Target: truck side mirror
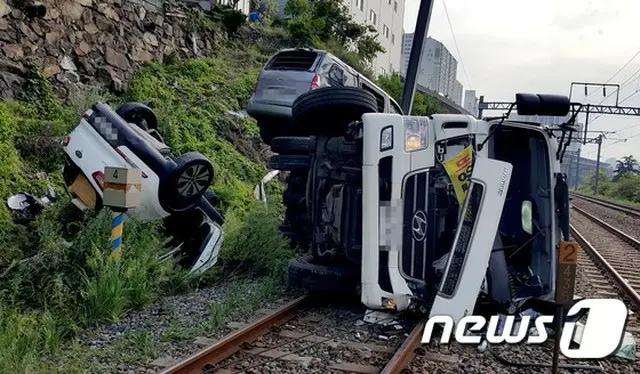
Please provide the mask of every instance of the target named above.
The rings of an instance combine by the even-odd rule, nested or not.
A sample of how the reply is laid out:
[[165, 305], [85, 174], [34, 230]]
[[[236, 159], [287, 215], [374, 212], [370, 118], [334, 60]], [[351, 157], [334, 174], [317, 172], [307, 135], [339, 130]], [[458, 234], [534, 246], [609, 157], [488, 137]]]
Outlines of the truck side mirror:
[[533, 211], [532, 202], [527, 200], [522, 202], [521, 209], [521, 224], [522, 230], [528, 233], [528, 234], [532, 234], [532, 230], [533, 222], [532, 224]]

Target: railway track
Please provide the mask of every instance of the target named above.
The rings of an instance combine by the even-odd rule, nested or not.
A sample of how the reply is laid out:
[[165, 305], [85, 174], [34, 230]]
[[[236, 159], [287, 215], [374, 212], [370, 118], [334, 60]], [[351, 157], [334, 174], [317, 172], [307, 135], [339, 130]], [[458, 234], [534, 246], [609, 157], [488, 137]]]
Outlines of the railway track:
[[640, 208], [637, 208], [614, 202], [603, 199], [585, 195], [573, 192], [571, 192], [570, 195], [589, 202], [605, 207], [621, 212], [623, 212], [633, 217], [640, 218]]
[[[635, 312], [640, 311], [640, 275], [637, 270], [640, 266], [640, 242], [627, 234], [589, 213], [574, 206], [573, 211], [577, 214], [571, 227], [572, 236], [580, 245], [586, 256], [580, 256], [578, 266], [582, 268], [588, 277], [594, 293], [599, 297], [623, 298], [626, 304], [630, 306]], [[635, 337], [640, 337], [640, 320], [636, 312], [629, 319], [628, 329]], [[579, 232], [576, 226], [581, 227]]]
[[[400, 373], [409, 366], [420, 341], [424, 324], [413, 322], [408, 329], [394, 321], [389, 320], [390, 325], [385, 328], [380, 324], [367, 324], [363, 322], [362, 306], [356, 313], [353, 307], [335, 306], [322, 306], [307, 296], [303, 296], [264, 316], [258, 320], [241, 328], [219, 341], [212, 344], [188, 358], [164, 370], [162, 374], [195, 374], [214, 373], [218, 374], [280, 372], [303, 372], [310, 368], [321, 367], [328, 373], [344, 373], [383, 374]], [[361, 330], [375, 326], [386, 331], [375, 332], [375, 338], [363, 331], [362, 336], [354, 326], [360, 325]]]

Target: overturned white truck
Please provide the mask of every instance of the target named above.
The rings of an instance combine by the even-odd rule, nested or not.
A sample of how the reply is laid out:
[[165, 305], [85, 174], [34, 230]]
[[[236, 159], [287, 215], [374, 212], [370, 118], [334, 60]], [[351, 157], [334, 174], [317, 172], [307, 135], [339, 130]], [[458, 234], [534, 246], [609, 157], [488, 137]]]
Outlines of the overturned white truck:
[[[510, 120], [506, 116], [481, 120], [465, 115], [440, 114], [427, 117], [406, 116], [399, 114], [377, 113], [376, 97], [354, 87], [329, 87], [311, 91], [299, 97], [294, 104], [295, 125], [308, 129], [309, 138], [276, 138], [272, 143], [281, 170], [296, 170], [298, 180], [302, 170], [307, 174], [306, 182], [289, 185], [283, 200], [290, 207], [295, 207], [308, 223], [309, 248], [301, 248], [308, 256], [291, 261], [289, 268], [289, 281], [314, 291], [342, 292], [360, 290], [362, 302], [369, 308], [403, 310], [413, 305], [424, 306], [431, 315], [446, 314], [458, 320], [480, 305], [512, 309], [528, 299], [555, 300], [558, 257], [563, 244], [569, 240], [568, 193], [566, 177], [560, 170], [562, 154], [575, 130], [570, 121], [554, 127]], [[515, 105], [520, 113], [566, 117], [572, 106], [565, 96], [518, 94]]]

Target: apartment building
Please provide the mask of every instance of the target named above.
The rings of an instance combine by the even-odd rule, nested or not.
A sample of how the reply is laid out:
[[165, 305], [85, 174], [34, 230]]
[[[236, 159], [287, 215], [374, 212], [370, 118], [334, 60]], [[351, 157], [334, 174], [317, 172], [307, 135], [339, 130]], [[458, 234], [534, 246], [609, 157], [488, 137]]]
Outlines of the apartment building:
[[[457, 61], [445, 46], [440, 42], [428, 36], [424, 43], [421, 59], [416, 78], [418, 83], [448, 98], [457, 104], [462, 106], [462, 94], [463, 88], [461, 83], [457, 79]], [[413, 33], [406, 33], [403, 35], [402, 48], [402, 56], [403, 62], [401, 70], [401, 76], [406, 76], [414, 35]]]
[[[378, 54], [372, 63], [372, 67], [376, 76], [390, 74], [394, 72], [400, 72], [402, 59], [402, 48], [401, 44], [403, 31], [404, 9], [405, 4], [404, 0], [343, 0], [348, 9], [354, 21], [363, 24], [373, 25], [378, 33], [377, 39], [386, 52]], [[285, 16], [284, 10], [288, 0], [279, 0], [279, 13], [281, 17]]]
[[476, 90], [465, 90], [464, 97], [463, 108], [469, 112], [474, 116], [478, 116], [478, 99], [477, 95]]

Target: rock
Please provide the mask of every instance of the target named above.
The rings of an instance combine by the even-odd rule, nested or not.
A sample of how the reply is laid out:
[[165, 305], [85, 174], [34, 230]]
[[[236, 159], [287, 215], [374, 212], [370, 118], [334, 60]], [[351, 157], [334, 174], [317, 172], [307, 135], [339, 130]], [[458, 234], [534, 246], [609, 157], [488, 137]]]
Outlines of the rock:
[[105, 16], [110, 19], [114, 21], [119, 22], [120, 18], [116, 12], [112, 7], [107, 4], [103, 3], [99, 3], [101, 4], [98, 4], [98, 11]]
[[85, 74], [91, 76], [95, 75], [96, 73], [96, 69], [91, 63], [91, 59], [81, 59], [80, 62], [80, 71]]
[[2, 18], [0, 18], [0, 31], [5, 31], [9, 29], [9, 24], [7, 20]]
[[0, 71], [0, 99], [6, 100], [15, 98], [16, 94], [23, 91], [22, 87], [25, 82], [24, 78], [18, 75], [8, 72]]
[[77, 47], [75, 49], [76, 54], [79, 56], [83, 56], [87, 55], [90, 51], [91, 49], [88, 43], [81, 41]]
[[106, 17], [101, 14], [95, 14], [95, 23], [99, 30], [103, 32], [110, 32], [113, 30], [113, 26], [111, 21]]
[[108, 64], [112, 66], [123, 70], [128, 69], [130, 65], [126, 55], [122, 53], [117, 51], [110, 47], [107, 47], [105, 53], [105, 59]]
[[[138, 18], [141, 20], [144, 20], [146, 15], [146, 11], [144, 7], [140, 7], [139, 10], [138, 14]], [[3, 0], [0, 0], [1, 1]]]
[[55, 8], [50, 8], [52, 9], [47, 9], [46, 15], [45, 15], [44, 19], [47, 20], [53, 20], [57, 19], [60, 15], [60, 12]]
[[145, 50], [136, 48], [132, 54], [131, 57], [134, 61], [141, 62], [147, 62], [152, 60], [153, 59], [153, 55], [149, 52]]
[[45, 35], [46, 42], [49, 44], [54, 45], [58, 42], [58, 41], [60, 38], [60, 34], [57, 32], [50, 32]]
[[59, 81], [64, 84], [76, 84], [80, 82], [80, 77], [76, 72], [72, 71], [65, 71], [57, 76], [58, 81]]
[[19, 59], [23, 57], [24, 57], [24, 55], [22, 47], [20, 44], [7, 44], [3, 46], [3, 50], [6, 56], [11, 59]]
[[60, 63], [60, 67], [64, 70], [69, 71], [73, 71], [77, 70], [77, 68], [70, 56], [64, 56], [61, 61]]
[[98, 33], [99, 31], [98, 27], [95, 24], [91, 23], [92, 24], [87, 24], [84, 26], [84, 30], [88, 33], [92, 35]]
[[50, 66], [46, 66], [43, 70], [43, 73], [44, 77], [48, 78], [52, 76], [56, 75], [62, 71], [58, 65], [48, 65]]
[[30, 27], [25, 24], [24, 22], [20, 22], [19, 28], [22, 33], [26, 36], [29, 41], [33, 42], [37, 42], [39, 38], [37, 34], [32, 31]]
[[66, 1], [62, 6], [61, 10], [61, 14], [66, 18], [73, 20], [80, 20], [84, 11], [84, 7], [80, 4], [76, 2]]
[[166, 36], [170, 37], [173, 36], [173, 26], [167, 23], [164, 26], [164, 31]]
[[152, 46], [157, 47], [159, 43], [158, 42], [157, 38], [154, 34], [147, 32], [145, 32], [143, 36], [144, 41], [148, 44]]
[[91, 6], [93, 5], [93, 1], [91, 0], [73, 0], [76, 2], [84, 6]]
[[32, 23], [31, 24], [31, 30], [37, 35], [41, 37], [42, 37], [46, 34], [44, 32], [38, 23], [34, 22]]
[[3, 17], [11, 13], [12, 10], [11, 9], [7, 3], [6, 0], [0, 0], [0, 17]]
[[20, 10], [16, 9], [12, 9], [11, 12], [11, 17], [19, 21], [24, 19], [25, 17], [24, 13]]

